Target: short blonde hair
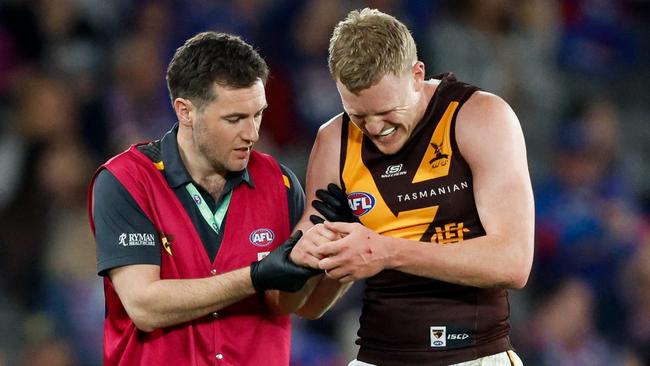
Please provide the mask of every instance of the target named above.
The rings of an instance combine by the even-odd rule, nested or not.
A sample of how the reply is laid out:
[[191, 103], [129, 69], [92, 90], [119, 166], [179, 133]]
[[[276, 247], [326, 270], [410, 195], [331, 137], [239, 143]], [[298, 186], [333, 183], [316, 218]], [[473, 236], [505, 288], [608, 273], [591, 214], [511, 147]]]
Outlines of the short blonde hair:
[[375, 84], [385, 75], [390, 72], [398, 75], [407, 70], [417, 61], [417, 49], [413, 38], [407, 27], [393, 16], [381, 12], [375, 9], [364, 8], [362, 11], [354, 10], [349, 13], [346, 18], [337, 24], [330, 39], [328, 64], [332, 75], [334, 79], [340, 81], [350, 92], [357, 93]]

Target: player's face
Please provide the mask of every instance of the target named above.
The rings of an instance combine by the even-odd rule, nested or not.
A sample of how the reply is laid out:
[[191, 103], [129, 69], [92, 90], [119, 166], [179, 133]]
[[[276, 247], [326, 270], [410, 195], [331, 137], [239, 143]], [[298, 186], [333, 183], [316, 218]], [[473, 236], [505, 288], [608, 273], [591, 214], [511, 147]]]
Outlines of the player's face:
[[193, 136], [195, 145], [200, 153], [212, 166], [217, 173], [224, 174], [230, 171], [241, 171], [246, 167], [249, 160], [252, 147], [258, 140], [263, 111], [267, 107], [264, 84], [259, 80], [249, 88], [241, 88], [237, 89], [215, 85], [216, 100], [205, 106], [203, 110], [197, 113], [193, 128]]
[[338, 80], [337, 87], [339, 91], [344, 109], [354, 123], [377, 147], [383, 154], [394, 154], [402, 148], [412, 133], [418, 121], [419, 116], [417, 107], [419, 96], [415, 79], [413, 73], [405, 73], [399, 76], [389, 73], [380, 79], [378, 83], [356, 94], [352, 93]]

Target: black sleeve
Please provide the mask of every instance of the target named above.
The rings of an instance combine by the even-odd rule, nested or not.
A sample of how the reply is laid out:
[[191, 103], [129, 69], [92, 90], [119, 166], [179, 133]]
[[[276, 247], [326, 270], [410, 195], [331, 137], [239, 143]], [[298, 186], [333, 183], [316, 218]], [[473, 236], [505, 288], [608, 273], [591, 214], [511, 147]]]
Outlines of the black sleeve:
[[93, 217], [94, 221], [97, 251], [97, 269], [99, 275], [106, 276], [109, 269], [130, 264], [149, 264], [160, 265], [160, 240], [157, 232], [153, 224], [138, 205], [135, 200], [121, 183], [108, 170], [104, 169], [96, 177], [93, 189]]
[[302, 187], [298, 179], [292, 171], [284, 165], [280, 164], [283, 175], [289, 178], [290, 186], [287, 191], [288, 195], [288, 203], [290, 226], [292, 231], [302, 216], [305, 205], [305, 195]]

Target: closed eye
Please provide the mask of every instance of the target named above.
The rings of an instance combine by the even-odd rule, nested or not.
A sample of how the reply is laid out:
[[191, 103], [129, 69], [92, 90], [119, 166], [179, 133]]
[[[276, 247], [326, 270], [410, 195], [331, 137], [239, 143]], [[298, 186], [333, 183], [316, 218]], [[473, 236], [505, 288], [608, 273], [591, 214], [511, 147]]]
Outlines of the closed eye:
[[224, 117], [223, 119], [230, 123], [236, 123], [244, 117], [240, 116], [226, 116], [228, 117]]

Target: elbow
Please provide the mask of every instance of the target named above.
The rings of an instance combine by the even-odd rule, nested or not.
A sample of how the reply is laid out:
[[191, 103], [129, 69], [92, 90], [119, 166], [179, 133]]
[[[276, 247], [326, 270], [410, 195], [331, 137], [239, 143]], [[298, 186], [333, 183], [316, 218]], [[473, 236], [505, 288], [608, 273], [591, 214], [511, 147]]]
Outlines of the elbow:
[[127, 311], [131, 320], [138, 329], [144, 332], [151, 332], [157, 329], [163, 327], [155, 321], [154, 317], [143, 313], [138, 313], [132, 314]]
[[503, 274], [502, 280], [503, 287], [510, 289], [519, 290], [524, 288], [528, 281], [532, 267], [533, 257], [533, 253], [532, 249], [533, 245], [532, 240], [527, 242], [526, 241], [525, 249], [517, 251], [512, 251], [510, 256], [507, 257], [507, 262], [503, 264], [502, 268], [506, 271], [501, 273]]
[[528, 280], [528, 276], [521, 275], [510, 273], [497, 278], [493, 278], [486, 282], [482, 281], [482, 283], [478, 284], [478, 287], [488, 288], [493, 287], [507, 289], [519, 290], [524, 288]]
[[157, 327], [151, 323], [140, 319], [136, 319], [132, 318], [132, 320], [134, 324], [140, 331], [145, 332], [147, 333], [152, 332], [157, 329]]
[[512, 278], [508, 285], [509, 285], [508, 288], [518, 290], [523, 289], [526, 285], [528, 281], [529, 276], [528, 273], [522, 273], [517, 275]]
[[519, 263], [510, 267], [512, 268], [504, 278], [504, 283], [506, 288], [518, 290], [523, 289], [526, 285], [528, 281], [531, 269], [531, 264], [526, 261], [519, 261]]
[[309, 303], [309, 302], [303, 306], [297, 311], [295, 313], [299, 316], [304, 319], [311, 320], [315, 320], [321, 318], [329, 309], [334, 303], [326, 304], [328, 305]]
[[153, 312], [142, 306], [131, 304], [130, 303], [130, 307], [125, 305], [125, 309], [131, 320], [138, 329], [144, 332], [151, 332], [159, 328], [162, 328], [164, 325]]
[[303, 319], [310, 320], [316, 320], [322, 317], [326, 311], [317, 311], [306, 309], [301, 309], [295, 313]]

